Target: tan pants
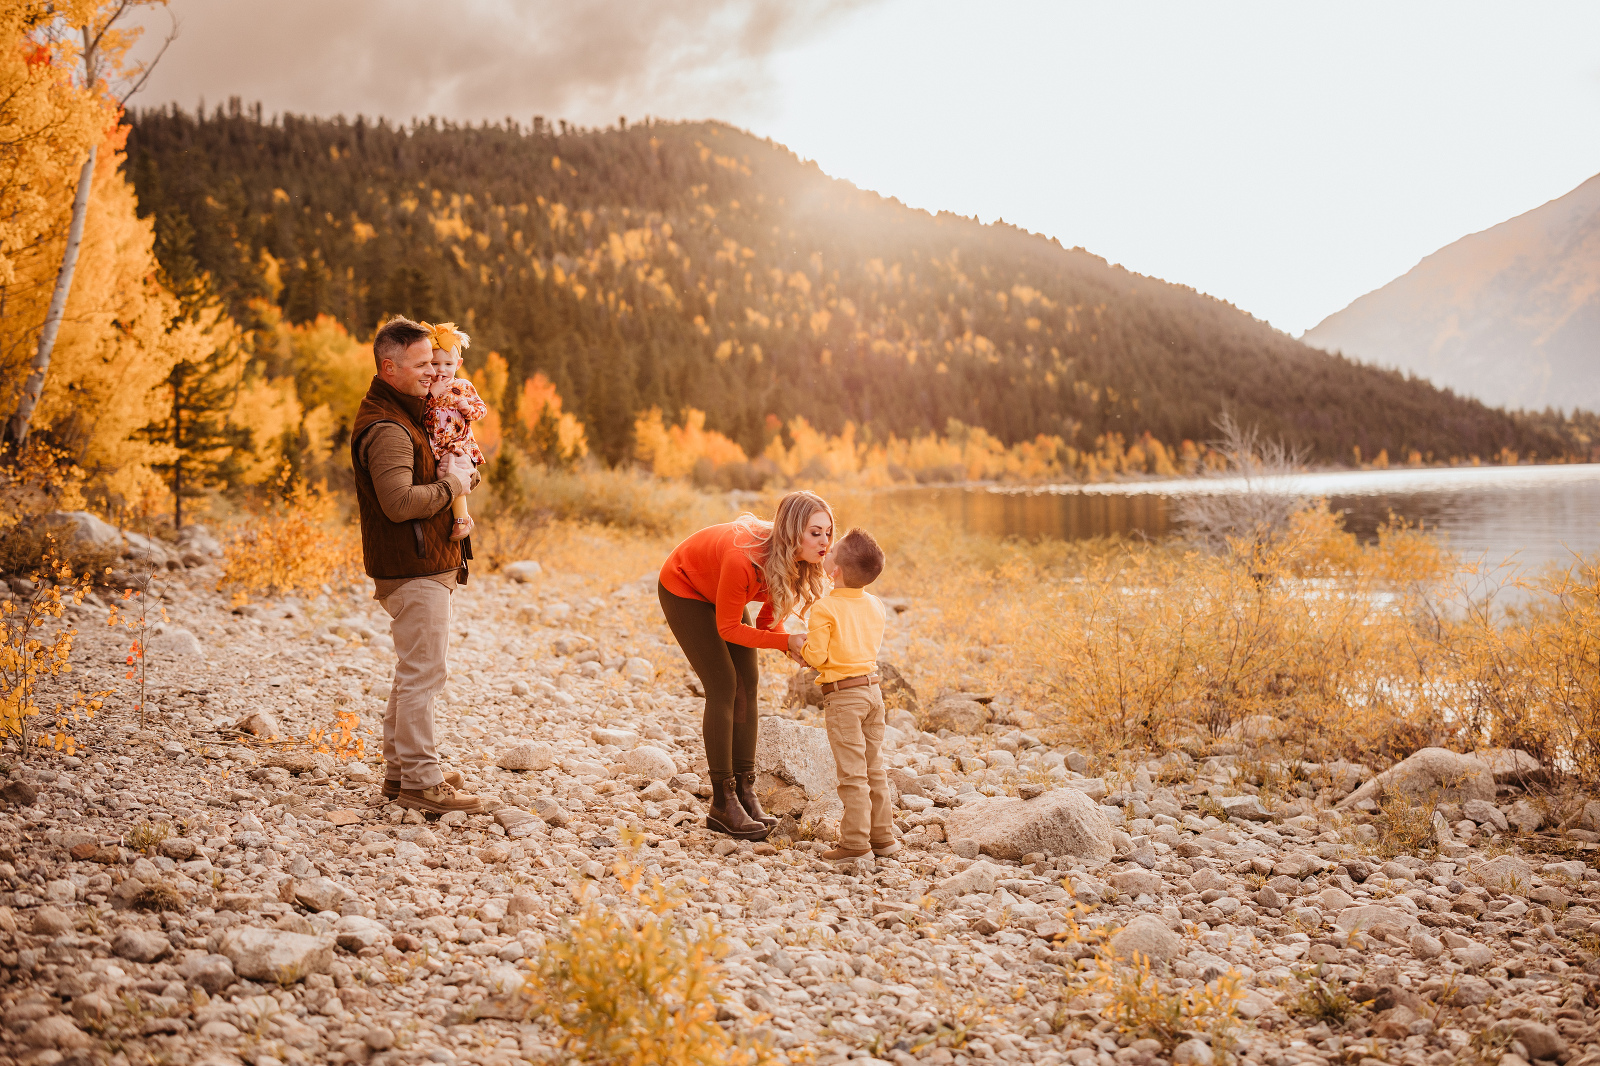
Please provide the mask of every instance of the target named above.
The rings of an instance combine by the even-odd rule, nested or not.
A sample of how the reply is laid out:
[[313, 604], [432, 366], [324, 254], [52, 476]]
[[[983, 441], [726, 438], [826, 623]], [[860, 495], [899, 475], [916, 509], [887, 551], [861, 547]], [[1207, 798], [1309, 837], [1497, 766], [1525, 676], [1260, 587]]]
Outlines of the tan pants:
[[882, 753], [885, 732], [886, 714], [880, 686], [870, 685], [837, 690], [824, 695], [826, 729], [839, 780], [837, 791], [844, 808], [839, 835], [839, 847], [853, 851], [865, 850], [875, 843], [880, 846], [894, 841], [889, 786]]
[[443, 781], [435, 744], [433, 702], [448, 678], [447, 656], [451, 615], [451, 590], [438, 581], [422, 578], [406, 582], [380, 602], [393, 619], [391, 629], [397, 660], [384, 720], [383, 752], [388, 780], [399, 779], [403, 790], [426, 790]]

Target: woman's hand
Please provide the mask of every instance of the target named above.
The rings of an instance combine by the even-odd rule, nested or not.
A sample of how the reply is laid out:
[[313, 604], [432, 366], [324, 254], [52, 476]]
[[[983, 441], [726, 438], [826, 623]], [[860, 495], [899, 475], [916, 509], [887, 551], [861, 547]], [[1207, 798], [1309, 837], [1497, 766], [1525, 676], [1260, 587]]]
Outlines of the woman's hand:
[[805, 635], [799, 634], [789, 634], [787, 655], [798, 664], [803, 666], [807, 665], [803, 656], [802, 651], [807, 639]]

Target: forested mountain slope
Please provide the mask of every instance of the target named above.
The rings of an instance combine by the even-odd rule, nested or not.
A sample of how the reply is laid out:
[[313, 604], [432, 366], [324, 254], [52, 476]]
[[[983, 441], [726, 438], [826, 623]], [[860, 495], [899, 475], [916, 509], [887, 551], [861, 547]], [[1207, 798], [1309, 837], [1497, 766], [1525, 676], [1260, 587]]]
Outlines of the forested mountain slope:
[[690, 405], [753, 454], [795, 414], [832, 433], [852, 421], [871, 434], [943, 431], [950, 419], [984, 427], [1008, 443], [1046, 433], [1087, 449], [1105, 434], [1151, 434], [1169, 445], [1214, 437], [1213, 419], [1224, 411], [1325, 461], [1350, 462], [1354, 455], [1494, 456], [1503, 448], [1550, 457], [1566, 449], [1560, 435], [1394, 372], [1379, 370], [1307, 347], [1229, 305], [1008, 226], [926, 213], [830, 178], [783, 147], [715, 123], [632, 126], [591, 132], [549, 127], [412, 125], [285, 117], [271, 121], [237, 106], [200, 117], [169, 109], [133, 115], [128, 164], [144, 211], [154, 213], [163, 264], [191, 256], [245, 326], [267, 301], [297, 323], [327, 312], [363, 337], [388, 313], [459, 321], [474, 337], [469, 367], [495, 349], [509, 361], [512, 386], [540, 370], [587, 425], [592, 448], [611, 463], [629, 456], [636, 413], [657, 405], [672, 416]]

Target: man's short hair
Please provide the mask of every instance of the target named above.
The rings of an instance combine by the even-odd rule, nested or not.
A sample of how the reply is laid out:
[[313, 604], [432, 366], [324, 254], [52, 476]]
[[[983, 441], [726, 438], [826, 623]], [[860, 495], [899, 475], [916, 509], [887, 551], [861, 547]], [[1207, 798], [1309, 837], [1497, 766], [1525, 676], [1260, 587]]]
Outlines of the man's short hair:
[[885, 563], [885, 554], [874, 538], [863, 529], [853, 528], [841, 537], [834, 549], [835, 559], [839, 567], [841, 579], [846, 587], [860, 588], [870, 584], [882, 573]]
[[398, 361], [401, 354], [413, 344], [429, 336], [428, 332], [418, 323], [400, 315], [389, 320], [378, 330], [373, 343], [375, 366], [380, 373], [384, 360]]

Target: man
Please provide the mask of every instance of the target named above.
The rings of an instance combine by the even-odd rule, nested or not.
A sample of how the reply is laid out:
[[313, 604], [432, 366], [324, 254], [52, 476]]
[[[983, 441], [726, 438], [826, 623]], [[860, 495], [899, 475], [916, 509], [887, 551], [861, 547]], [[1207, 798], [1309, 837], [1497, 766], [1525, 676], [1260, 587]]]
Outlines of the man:
[[437, 813], [478, 810], [480, 798], [462, 791], [463, 778], [439, 765], [434, 739], [433, 699], [445, 685], [452, 590], [468, 578], [460, 541], [451, 541], [451, 500], [470, 491], [477, 475], [469, 459], [450, 456], [437, 465], [422, 423], [426, 392], [432, 381], [432, 351], [428, 333], [417, 323], [397, 316], [380, 328], [372, 344], [377, 372], [359, 408], [351, 432], [351, 452], [358, 498], [364, 565], [377, 586], [375, 596], [390, 615], [397, 662], [384, 721], [385, 795], [404, 807]]

